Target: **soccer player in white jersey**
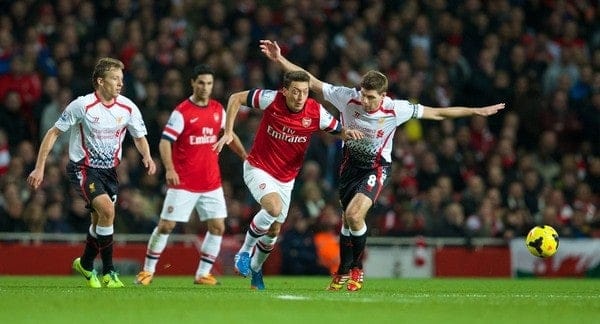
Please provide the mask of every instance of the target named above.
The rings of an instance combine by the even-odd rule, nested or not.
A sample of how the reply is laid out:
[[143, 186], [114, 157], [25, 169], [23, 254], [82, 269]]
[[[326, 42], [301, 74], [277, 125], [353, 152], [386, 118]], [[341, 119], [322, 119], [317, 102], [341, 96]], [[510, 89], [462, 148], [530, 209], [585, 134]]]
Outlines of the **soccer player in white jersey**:
[[[340, 265], [327, 289], [336, 291], [342, 289], [345, 284], [348, 291], [356, 291], [362, 288], [364, 275], [361, 260], [366, 245], [367, 227], [364, 219], [385, 184], [391, 168], [391, 152], [395, 130], [400, 125], [412, 118], [439, 120], [476, 115], [487, 116], [494, 114], [505, 107], [504, 103], [479, 108], [459, 107], [436, 108], [410, 102], [406, 100], [394, 100], [387, 96], [388, 82], [386, 76], [377, 71], [370, 71], [363, 75], [359, 89], [327, 84], [310, 74], [310, 88], [334, 106], [340, 112], [340, 120], [344, 126], [359, 129], [365, 133], [363, 140], [344, 143], [342, 164], [340, 168], [340, 183], [339, 192], [343, 213], [342, 217], [343, 223], [340, 234]], [[260, 49], [267, 57], [282, 66], [285, 71], [304, 70], [283, 57], [276, 41], [261, 40]]]
[[[95, 91], [72, 101], [66, 108], [53, 127], [48, 130], [41, 143], [35, 167], [27, 179], [29, 185], [36, 189], [42, 184], [47, 157], [58, 137], [64, 132], [70, 129], [68, 174], [71, 183], [86, 201], [91, 213], [91, 222], [82, 256], [74, 260], [72, 265], [75, 270], [85, 277], [88, 286], [99, 289], [103, 285], [110, 288], [124, 287], [113, 265], [113, 226], [115, 215], [115, 204], [117, 200], [118, 183], [116, 168], [119, 164], [122, 152], [122, 143], [128, 130], [133, 137], [135, 146], [141, 155], [143, 164], [149, 174], [154, 174], [156, 170], [146, 137], [147, 131], [139, 109], [130, 99], [120, 95], [123, 85], [123, 62], [112, 58], [101, 58], [95, 65], [92, 78]], [[101, 283], [93, 266], [93, 262], [99, 252], [103, 265]]]
[[[166, 180], [168, 187], [158, 225], [153, 231], [149, 240], [143, 270], [138, 273], [134, 282], [138, 284], [147, 285], [151, 283], [159, 259], [167, 244], [168, 237], [178, 222], [187, 222], [194, 208], [200, 220], [207, 223], [207, 232], [201, 246], [199, 266], [196, 270], [194, 284], [217, 285], [218, 281], [211, 273], [212, 266], [219, 254], [227, 213], [218, 160], [218, 155], [212, 148], [225, 124], [225, 112], [223, 106], [211, 97], [214, 81], [214, 72], [208, 65], [199, 65], [194, 68], [190, 83], [193, 91], [192, 95], [176, 106], [163, 130], [159, 145], [159, 149], [166, 172]], [[238, 137], [234, 133], [231, 149], [244, 160], [247, 154]]]
[[238, 92], [231, 95], [227, 107], [225, 132], [214, 148], [219, 152], [224, 145], [232, 142], [234, 122], [241, 105], [263, 110], [263, 115], [254, 142], [248, 157], [244, 164], [244, 181], [256, 201], [260, 203], [261, 209], [253, 218], [242, 245], [235, 257], [234, 266], [237, 272], [246, 278], [251, 272], [251, 288], [260, 290], [265, 289], [262, 273], [262, 266], [273, 249], [282, 224], [287, 217], [294, 181], [302, 165], [312, 134], [320, 130], [339, 135], [345, 140], [358, 139], [363, 135], [359, 131], [342, 128], [339, 122], [316, 101], [308, 97], [309, 91], [309, 75], [302, 71], [292, 71], [284, 75], [281, 91], [260, 89], [255, 89]]

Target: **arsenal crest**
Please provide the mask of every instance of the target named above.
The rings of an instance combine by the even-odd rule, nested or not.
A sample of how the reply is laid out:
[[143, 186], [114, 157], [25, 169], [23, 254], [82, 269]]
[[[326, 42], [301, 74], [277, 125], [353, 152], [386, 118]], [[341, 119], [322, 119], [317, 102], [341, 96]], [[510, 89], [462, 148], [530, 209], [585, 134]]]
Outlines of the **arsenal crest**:
[[215, 122], [219, 122], [220, 118], [220, 114], [216, 112], [213, 114], [213, 115]]
[[311, 124], [311, 118], [307, 117], [303, 117], [305, 118], [302, 118], [302, 125], [304, 128], [308, 128]]

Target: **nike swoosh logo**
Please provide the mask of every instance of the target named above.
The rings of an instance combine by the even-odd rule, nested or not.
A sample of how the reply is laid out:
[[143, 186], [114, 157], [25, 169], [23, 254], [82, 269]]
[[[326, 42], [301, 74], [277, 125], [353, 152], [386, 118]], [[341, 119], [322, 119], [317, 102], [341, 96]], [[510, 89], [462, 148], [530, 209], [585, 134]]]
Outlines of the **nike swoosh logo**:
[[190, 119], [190, 123], [195, 123], [198, 119], [198, 117]]

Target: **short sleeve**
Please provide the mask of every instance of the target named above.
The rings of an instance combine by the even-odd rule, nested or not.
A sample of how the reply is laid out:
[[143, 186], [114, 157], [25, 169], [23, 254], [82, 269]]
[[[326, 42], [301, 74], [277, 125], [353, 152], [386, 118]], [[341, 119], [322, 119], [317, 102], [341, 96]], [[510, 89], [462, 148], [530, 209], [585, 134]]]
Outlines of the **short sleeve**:
[[176, 141], [179, 136], [183, 131], [184, 127], [184, 119], [182, 114], [178, 110], [174, 110], [171, 114], [168, 121], [163, 130], [161, 137], [168, 140], [172, 142]]
[[334, 106], [340, 111], [344, 108], [349, 101], [353, 98], [358, 96], [356, 89], [346, 87], [338, 86], [334, 86], [327, 83], [323, 83], [323, 95], [325, 100], [329, 102]]
[[412, 103], [406, 100], [392, 100], [393, 105], [396, 117], [396, 124], [397, 126], [402, 124], [410, 119], [415, 118], [421, 118], [423, 115], [423, 106], [417, 103]]
[[246, 101], [246, 106], [260, 109], [264, 110], [274, 101], [278, 91], [273, 90], [259, 89], [253, 89], [249, 91]]
[[63, 132], [65, 132], [70, 129], [70, 127], [78, 123], [82, 118], [84, 114], [83, 109], [84, 111], [83, 104], [83, 97], [80, 97], [70, 103], [69, 103], [59, 118], [56, 122], [54, 126]]

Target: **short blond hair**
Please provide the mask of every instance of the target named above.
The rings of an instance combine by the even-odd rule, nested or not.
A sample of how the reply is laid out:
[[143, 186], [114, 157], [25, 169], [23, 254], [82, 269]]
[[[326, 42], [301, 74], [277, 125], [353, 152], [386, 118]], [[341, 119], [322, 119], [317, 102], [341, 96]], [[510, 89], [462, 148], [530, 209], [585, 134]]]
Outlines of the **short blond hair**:
[[117, 59], [107, 57], [99, 59], [95, 66], [92, 77], [93, 86], [96, 90], [99, 85], [97, 79], [100, 78], [104, 78], [109, 71], [113, 69], [118, 69], [123, 70], [124, 66], [123, 62]]

